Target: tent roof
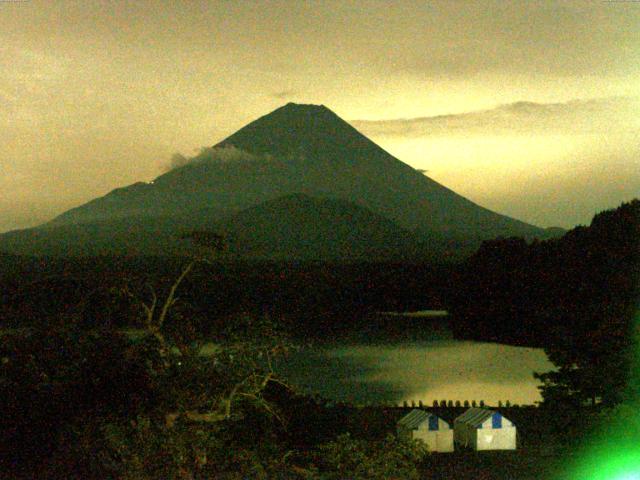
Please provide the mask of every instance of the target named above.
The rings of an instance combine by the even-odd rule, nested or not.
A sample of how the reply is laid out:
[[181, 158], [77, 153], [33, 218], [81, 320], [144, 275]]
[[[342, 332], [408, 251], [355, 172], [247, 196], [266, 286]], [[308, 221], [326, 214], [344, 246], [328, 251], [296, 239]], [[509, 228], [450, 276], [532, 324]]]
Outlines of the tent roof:
[[455, 423], [465, 423], [474, 427], [477, 427], [484, 423], [487, 419], [491, 418], [495, 413], [499, 413], [491, 410], [478, 408], [470, 408], [465, 412], [459, 416], [455, 419]]
[[419, 425], [428, 420], [430, 416], [438, 417], [424, 410], [414, 409], [398, 421], [398, 424], [406, 427], [409, 429], [416, 429]]

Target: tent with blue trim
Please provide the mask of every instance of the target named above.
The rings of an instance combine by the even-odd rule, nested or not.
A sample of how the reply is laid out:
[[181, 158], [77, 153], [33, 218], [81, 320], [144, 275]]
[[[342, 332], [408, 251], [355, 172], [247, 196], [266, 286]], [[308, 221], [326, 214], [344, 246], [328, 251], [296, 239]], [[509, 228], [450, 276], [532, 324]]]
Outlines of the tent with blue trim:
[[454, 420], [454, 439], [456, 444], [461, 447], [470, 448], [476, 450], [516, 450], [516, 436], [517, 434], [515, 425], [500, 413], [492, 410], [479, 408], [471, 408]]
[[437, 416], [424, 410], [414, 409], [412, 411], [400, 419], [397, 424], [397, 431], [399, 436], [403, 438], [418, 439], [423, 441], [427, 446], [430, 452], [451, 452], [454, 450], [453, 439], [453, 431], [448, 423]]

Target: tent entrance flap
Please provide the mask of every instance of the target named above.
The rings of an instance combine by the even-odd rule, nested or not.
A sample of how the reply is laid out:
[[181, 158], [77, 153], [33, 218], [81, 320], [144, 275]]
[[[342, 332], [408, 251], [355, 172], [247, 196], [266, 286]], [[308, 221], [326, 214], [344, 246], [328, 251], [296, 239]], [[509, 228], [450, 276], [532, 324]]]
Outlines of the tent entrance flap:
[[502, 417], [499, 413], [495, 413], [492, 417], [492, 428], [494, 429], [498, 429], [502, 428]]
[[432, 416], [429, 417], [428, 424], [428, 429], [431, 431], [436, 431], [439, 429], [438, 424], [438, 417], [432, 415]]

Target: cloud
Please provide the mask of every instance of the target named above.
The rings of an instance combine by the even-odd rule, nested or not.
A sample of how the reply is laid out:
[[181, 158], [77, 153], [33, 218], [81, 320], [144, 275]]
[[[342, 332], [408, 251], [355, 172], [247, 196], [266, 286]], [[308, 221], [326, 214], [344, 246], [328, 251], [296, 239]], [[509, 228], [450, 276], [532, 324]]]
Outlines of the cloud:
[[352, 121], [353, 125], [367, 135], [397, 137], [416, 137], [462, 135], [487, 135], [506, 134], [510, 135], [553, 134], [575, 135], [607, 133], [631, 133], [640, 131], [640, 125], [636, 113], [640, 107], [639, 99], [632, 97], [607, 97], [609, 98], [581, 99], [560, 103], [540, 103], [524, 101], [500, 105], [494, 108], [458, 114], [374, 121], [362, 120]]
[[299, 92], [295, 90], [289, 89], [291, 90], [284, 90], [272, 93], [271, 96], [272, 97], [279, 100], [285, 100], [290, 98], [299, 94]]
[[188, 157], [179, 153], [174, 153], [171, 158], [169, 163], [166, 167], [167, 172], [172, 170], [190, 165], [197, 165], [205, 163], [216, 163], [220, 164], [231, 163], [250, 163], [267, 160], [271, 160], [271, 156], [267, 155], [255, 155], [240, 149], [232, 145], [223, 145], [225, 146], [202, 147], [197, 155], [192, 157]]
[[[493, 74], [528, 75], [537, 77], [549, 74], [563, 77], [604, 76], [637, 76], [636, 66], [640, 45], [637, 39], [640, 10], [629, 4], [608, 5], [604, 2], [567, 1], [563, 2], [526, 2], [495, 0], [487, 0], [480, 2], [455, 2], [432, 0], [417, 8], [413, 5], [406, 10], [397, 12], [379, 11], [379, 35], [367, 38], [371, 47], [365, 50], [373, 65], [387, 72], [406, 72], [432, 79], [466, 79], [478, 75], [486, 75], [486, 80], [494, 81]], [[495, 83], [493, 88], [500, 88], [500, 83]]]
[[174, 153], [171, 158], [169, 164], [166, 169], [168, 170], [172, 170], [177, 168], [181, 168], [189, 163], [191, 159], [190, 159], [183, 155], [179, 153]]

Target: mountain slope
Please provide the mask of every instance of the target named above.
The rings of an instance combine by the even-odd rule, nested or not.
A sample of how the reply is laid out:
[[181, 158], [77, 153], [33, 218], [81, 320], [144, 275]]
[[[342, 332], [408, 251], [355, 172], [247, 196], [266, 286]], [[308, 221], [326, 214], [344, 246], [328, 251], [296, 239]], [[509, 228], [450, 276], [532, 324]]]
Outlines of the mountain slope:
[[233, 252], [244, 257], [257, 257], [275, 259], [292, 259], [311, 260], [319, 258], [326, 259], [354, 259], [367, 260], [385, 258], [406, 258], [415, 254], [418, 242], [414, 235], [385, 218], [361, 207], [339, 200], [316, 199], [303, 194], [295, 194], [276, 199], [245, 210], [234, 216], [219, 222], [217, 230], [225, 235]]
[[541, 229], [482, 208], [436, 182], [390, 155], [324, 106], [288, 104], [246, 126], [222, 142], [218, 146], [232, 146], [255, 155], [269, 154], [289, 160], [289, 171], [300, 176], [299, 190], [311, 195], [340, 198], [362, 205], [395, 221], [404, 228], [426, 232], [437, 232], [456, 237], [490, 238], [499, 235], [521, 235], [529, 237], [543, 234]]

